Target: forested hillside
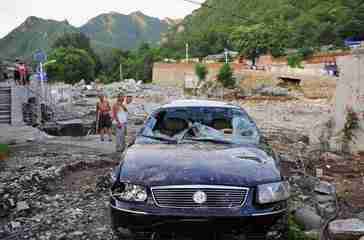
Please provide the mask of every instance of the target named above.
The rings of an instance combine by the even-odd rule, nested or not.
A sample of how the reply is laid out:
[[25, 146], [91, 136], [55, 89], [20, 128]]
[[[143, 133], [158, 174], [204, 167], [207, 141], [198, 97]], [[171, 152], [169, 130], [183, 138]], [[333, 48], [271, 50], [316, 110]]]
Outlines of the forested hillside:
[[[189, 42], [191, 54], [195, 56], [201, 56], [222, 51], [225, 47], [234, 49], [251, 54], [251, 49], [263, 52], [270, 51], [275, 55], [284, 55], [287, 49], [316, 48], [323, 46], [333, 45], [333, 47], [342, 47], [345, 38], [364, 34], [364, 2], [356, 0], [232, 0], [206, 0], [205, 5], [183, 20], [182, 25], [171, 30], [167, 35], [167, 40], [163, 46], [168, 49], [171, 55], [177, 55], [182, 56], [185, 48], [185, 43]], [[249, 44], [250, 52], [246, 49]]]

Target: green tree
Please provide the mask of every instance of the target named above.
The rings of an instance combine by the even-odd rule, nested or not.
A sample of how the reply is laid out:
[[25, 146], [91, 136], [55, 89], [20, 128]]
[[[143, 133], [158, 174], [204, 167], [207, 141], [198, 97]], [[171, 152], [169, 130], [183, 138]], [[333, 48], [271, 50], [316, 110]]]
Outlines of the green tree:
[[85, 50], [94, 60], [95, 64], [95, 70], [96, 76], [102, 69], [102, 64], [100, 59], [91, 46], [91, 43], [89, 38], [84, 34], [80, 32], [76, 32], [78, 33], [66, 33], [62, 36], [57, 39], [53, 44], [53, 49], [60, 48], [73, 48]]
[[251, 26], [240, 26], [235, 29], [232, 34], [232, 40], [239, 51], [243, 55], [252, 61], [253, 66], [257, 65], [256, 64], [256, 59], [261, 55], [266, 54], [271, 46], [270, 38], [271, 38], [267, 27], [263, 24], [256, 24]]
[[70, 84], [73, 84], [80, 81], [82, 78], [88, 82], [92, 81], [95, 77], [95, 63], [94, 59], [90, 56], [88, 52], [82, 49], [70, 48], [66, 48], [62, 47], [56, 49], [50, 54], [49, 59], [56, 60], [57, 62], [48, 66], [47, 69], [48, 75], [51, 81], [63, 81]]
[[233, 88], [235, 85], [235, 80], [233, 75], [233, 71], [230, 65], [228, 64], [224, 64], [220, 69], [218, 74], [217, 77], [218, 82], [220, 82], [224, 88]]
[[207, 69], [206, 65], [202, 64], [196, 64], [195, 67], [195, 73], [197, 76], [199, 80], [199, 84], [200, 83], [206, 80], [206, 77], [208, 73], [208, 69]]
[[205, 81], [208, 73], [208, 70], [206, 66], [207, 65], [201, 64], [200, 63], [195, 65], [195, 73], [197, 76], [199, 80], [198, 83], [198, 85], [195, 90], [196, 90], [195, 93], [196, 95], [198, 87]]

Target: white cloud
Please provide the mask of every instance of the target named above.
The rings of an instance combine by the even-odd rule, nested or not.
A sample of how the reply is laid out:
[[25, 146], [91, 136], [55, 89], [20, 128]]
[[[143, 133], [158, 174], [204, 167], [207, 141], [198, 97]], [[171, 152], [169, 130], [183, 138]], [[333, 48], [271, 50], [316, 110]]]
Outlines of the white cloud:
[[[103, 13], [111, 12], [112, 11], [127, 14], [138, 10], [143, 12], [144, 14], [161, 18], [169, 17], [174, 18], [182, 18], [198, 7], [199, 6], [180, 0], [100, 0], [102, 1], [94, 0], [12, 0], [2, 2], [0, 6], [0, 37], [3, 37], [13, 29], [21, 24], [28, 16], [35, 16], [48, 19], [61, 20], [67, 19], [70, 23], [76, 26], [80, 26], [86, 23], [91, 18]], [[199, 0], [199, 2], [204, 2], [204, 0]]]

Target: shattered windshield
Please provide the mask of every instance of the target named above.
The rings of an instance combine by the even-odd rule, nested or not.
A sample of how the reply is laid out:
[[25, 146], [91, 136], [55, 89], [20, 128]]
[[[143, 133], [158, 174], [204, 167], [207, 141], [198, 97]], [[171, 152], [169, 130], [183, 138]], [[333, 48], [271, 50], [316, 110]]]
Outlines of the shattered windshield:
[[151, 115], [141, 133], [142, 137], [157, 141], [161, 141], [173, 143], [182, 143], [192, 141], [198, 141], [202, 142], [206, 141], [218, 143], [230, 143], [234, 144], [249, 143], [253, 143], [254, 144], [259, 142], [259, 133], [255, 124], [244, 111], [232, 108], [196, 107], [189, 107], [185, 108], [173, 108], [161, 110]]

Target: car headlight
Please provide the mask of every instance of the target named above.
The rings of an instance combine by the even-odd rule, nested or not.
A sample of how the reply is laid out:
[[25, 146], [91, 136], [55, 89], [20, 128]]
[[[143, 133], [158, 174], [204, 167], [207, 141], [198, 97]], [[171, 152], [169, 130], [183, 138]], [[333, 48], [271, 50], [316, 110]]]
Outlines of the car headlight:
[[289, 183], [287, 182], [280, 182], [276, 183], [272, 183], [268, 184], [260, 185], [258, 187], [257, 197], [258, 203], [263, 204], [272, 203], [287, 200], [290, 196], [290, 190]]
[[128, 201], [142, 202], [146, 201], [148, 197], [146, 188], [142, 186], [138, 185], [130, 184], [126, 183], [124, 184], [117, 184], [119, 185], [113, 187], [112, 190], [112, 196], [119, 200]]

